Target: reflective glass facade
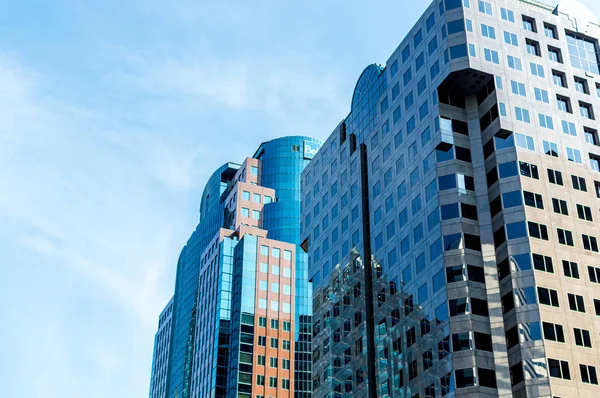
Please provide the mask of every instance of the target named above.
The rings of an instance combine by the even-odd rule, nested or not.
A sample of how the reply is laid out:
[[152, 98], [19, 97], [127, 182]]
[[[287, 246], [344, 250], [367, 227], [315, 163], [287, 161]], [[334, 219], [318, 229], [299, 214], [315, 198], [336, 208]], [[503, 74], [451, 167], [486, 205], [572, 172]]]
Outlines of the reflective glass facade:
[[597, 372], [600, 361], [595, 349], [600, 331], [600, 291], [596, 269], [600, 229], [590, 209], [600, 209], [600, 164], [597, 113], [600, 102], [600, 77], [597, 73], [599, 25], [589, 16], [569, 15], [568, 2], [556, 9], [533, 0], [434, 0], [384, 66], [369, 65], [357, 82], [349, 114], [332, 133], [302, 175], [302, 246], [309, 255], [309, 278], [313, 283], [313, 394], [317, 396], [548, 396], [590, 396], [598, 392]]
[[178, 265], [175, 296], [173, 300], [173, 319], [167, 397], [284, 396], [309, 396], [311, 387], [310, 329], [312, 309], [306, 254], [299, 248], [300, 234], [300, 174], [322, 144], [318, 140], [299, 136], [282, 138], [263, 143], [252, 158], [247, 158], [241, 165], [230, 163], [217, 170], [209, 180], [202, 198], [200, 223], [182, 252]]

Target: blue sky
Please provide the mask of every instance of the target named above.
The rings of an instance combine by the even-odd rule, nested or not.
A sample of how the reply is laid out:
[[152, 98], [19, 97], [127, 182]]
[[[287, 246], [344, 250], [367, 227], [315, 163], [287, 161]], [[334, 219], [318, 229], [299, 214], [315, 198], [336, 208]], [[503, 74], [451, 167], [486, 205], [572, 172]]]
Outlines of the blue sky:
[[[0, 0], [0, 317], [0, 382], [4, 395], [18, 398], [147, 397], [153, 341], [158, 314], [172, 294], [177, 256], [198, 220], [199, 196], [207, 176], [224, 161], [240, 161], [265, 140], [287, 134], [311, 135], [324, 139], [349, 110], [352, 91], [360, 73], [368, 63], [384, 63], [427, 4], [410, 0], [368, 2], [337, 0], [239, 1], [165, 0], [42, 0], [20, 1]], [[593, 0], [586, 3], [600, 16], [600, 5]]]

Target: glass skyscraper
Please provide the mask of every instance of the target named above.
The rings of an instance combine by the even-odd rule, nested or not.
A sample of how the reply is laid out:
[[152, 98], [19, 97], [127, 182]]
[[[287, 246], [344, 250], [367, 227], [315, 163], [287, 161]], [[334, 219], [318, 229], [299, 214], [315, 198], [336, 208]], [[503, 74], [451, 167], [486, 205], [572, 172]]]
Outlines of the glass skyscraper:
[[[312, 320], [311, 287], [308, 281], [307, 255], [300, 247], [300, 174], [322, 144], [314, 138], [294, 136], [280, 138], [261, 144], [256, 153], [241, 164], [229, 163], [216, 170], [208, 181], [202, 197], [199, 225], [182, 251], [178, 262], [170, 325], [170, 344], [159, 353], [155, 350], [154, 364], [167, 352], [168, 362], [153, 366], [151, 397], [202, 397], [311, 396], [311, 357], [310, 344]], [[158, 379], [164, 395], [153, 395]], [[156, 346], [163, 335], [158, 331]]]
[[597, 374], [600, 364], [600, 258], [598, 240], [600, 233], [600, 146], [597, 117], [600, 111], [599, 47], [600, 27], [592, 14], [576, 0], [565, 0], [555, 8], [534, 0], [434, 0], [384, 66], [369, 65], [356, 83], [349, 114], [337, 127], [302, 174], [302, 246], [309, 255], [309, 278], [313, 284], [313, 394], [318, 397], [366, 396], [421, 397], [458, 396], [591, 397], [600, 393]]

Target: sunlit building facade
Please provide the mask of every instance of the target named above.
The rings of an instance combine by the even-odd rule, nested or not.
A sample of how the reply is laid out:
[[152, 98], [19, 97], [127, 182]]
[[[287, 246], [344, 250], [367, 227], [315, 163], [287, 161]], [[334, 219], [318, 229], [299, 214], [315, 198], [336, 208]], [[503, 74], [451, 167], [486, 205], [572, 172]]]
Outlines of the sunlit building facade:
[[593, 15], [575, 0], [565, 0], [555, 8], [533, 0], [435, 0], [386, 62], [386, 66], [369, 65], [357, 81], [349, 114], [337, 127], [302, 174], [302, 246], [309, 254], [309, 277], [313, 284], [313, 394], [318, 397], [360, 396], [429, 397], [449, 396], [590, 397], [600, 393], [597, 373], [600, 366], [600, 222], [600, 147], [597, 116], [600, 111], [599, 26]]
[[255, 154], [240, 164], [228, 163], [217, 170], [208, 181], [202, 199], [199, 225], [180, 255], [173, 306], [173, 318], [166, 397], [307, 397], [311, 395], [312, 363], [310, 346], [312, 305], [312, 293], [308, 278], [307, 254], [300, 248], [300, 174], [320, 147], [321, 141], [308, 137], [292, 136], [262, 143]]

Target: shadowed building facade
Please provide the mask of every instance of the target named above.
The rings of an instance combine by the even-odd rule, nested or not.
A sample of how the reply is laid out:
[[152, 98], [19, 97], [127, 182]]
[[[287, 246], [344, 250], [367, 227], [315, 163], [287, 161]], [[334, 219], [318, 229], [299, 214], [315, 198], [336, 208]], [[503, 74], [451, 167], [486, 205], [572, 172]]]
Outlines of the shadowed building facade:
[[597, 374], [600, 363], [600, 257], [598, 243], [600, 232], [600, 147], [597, 118], [600, 111], [599, 26], [593, 15], [575, 0], [565, 0], [555, 8], [533, 0], [435, 0], [386, 62], [386, 66], [369, 65], [357, 81], [349, 114], [337, 127], [302, 174], [302, 246], [309, 254], [309, 277], [313, 284], [313, 395], [318, 396], [354, 396], [437, 397], [441, 396], [590, 397], [600, 393]]

